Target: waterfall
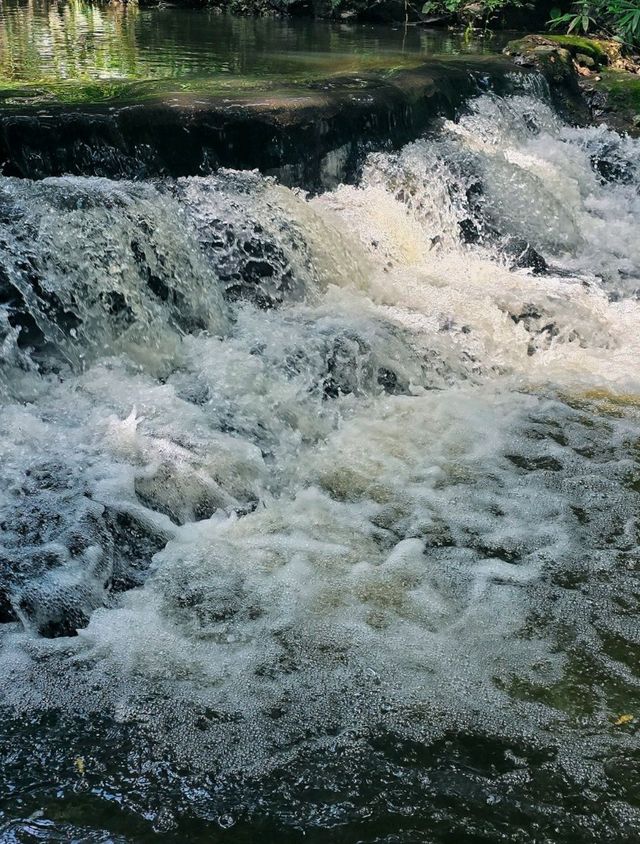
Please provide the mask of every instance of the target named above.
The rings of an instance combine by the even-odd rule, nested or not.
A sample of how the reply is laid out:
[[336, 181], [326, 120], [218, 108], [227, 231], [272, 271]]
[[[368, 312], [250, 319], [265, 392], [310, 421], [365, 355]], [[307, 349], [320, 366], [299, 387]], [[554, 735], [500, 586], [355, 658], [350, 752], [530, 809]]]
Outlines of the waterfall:
[[[289, 829], [323, 829], [392, 816], [408, 828], [421, 811], [459, 840], [486, 828], [499, 835], [501, 817], [522, 830], [522, 841], [620, 840], [640, 819], [630, 784], [638, 740], [615, 720], [638, 704], [638, 506], [640, 502], [640, 143], [604, 128], [570, 128], [535, 93], [483, 94], [460, 116], [396, 152], [370, 153], [358, 182], [312, 196], [254, 172], [220, 171], [213, 176], [133, 182], [92, 178], [0, 179], [0, 699], [13, 749], [3, 777], [26, 765], [78, 779], [60, 762], [69, 746], [87, 769], [86, 782], [166, 832], [188, 815], [227, 826], [267, 811]], [[559, 784], [588, 796], [580, 806], [560, 802]]]

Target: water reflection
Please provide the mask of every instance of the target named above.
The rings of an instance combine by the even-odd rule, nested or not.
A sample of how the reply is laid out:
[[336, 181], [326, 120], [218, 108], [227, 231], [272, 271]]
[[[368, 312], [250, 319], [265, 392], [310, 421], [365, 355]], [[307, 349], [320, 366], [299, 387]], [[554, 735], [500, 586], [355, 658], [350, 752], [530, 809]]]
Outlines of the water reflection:
[[412, 28], [333, 24], [301, 20], [236, 18], [205, 10], [174, 9], [139, 9], [135, 3], [96, 4], [79, 0], [58, 3], [41, 0], [0, 0], [0, 83], [10, 84], [207, 77], [232, 74], [264, 78], [346, 72], [410, 62], [435, 53], [480, 52], [484, 45], [464, 43], [458, 35]]
[[117, 78], [136, 78], [140, 70], [138, 66], [134, 21], [138, 14], [138, 6], [125, 4], [112, 4], [101, 6], [75, 0], [62, 4], [53, 4], [31, 0], [27, 3], [0, 3], [0, 74], [7, 80], [22, 81]]

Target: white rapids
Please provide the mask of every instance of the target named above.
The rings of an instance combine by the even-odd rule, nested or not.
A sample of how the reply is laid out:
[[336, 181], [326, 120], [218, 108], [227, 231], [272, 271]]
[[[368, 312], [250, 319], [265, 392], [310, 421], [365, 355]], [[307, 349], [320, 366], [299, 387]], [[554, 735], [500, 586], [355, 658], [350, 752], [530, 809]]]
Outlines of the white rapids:
[[[311, 197], [253, 173], [230, 172], [163, 183], [132, 183], [67, 177], [35, 183], [0, 178], [0, 618], [0, 697], [14, 713], [59, 709], [71, 717], [99, 714], [145, 732], [156, 749], [195, 769], [258, 776], [342, 735], [356, 744], [369, 729], [386, 729], [407, 740], [428, 742], [452, 729], [518, 736], [543, 744], [552, 732], [557, 765], [588, 789], [605, 788], [608, 760], [637, 746], [633, 731], [612, 726], [640, 701], [639, 667], [629, 655], [638, 645], [640, 443], [640, 143], [602, 128], [568, 129], [539, 98], [483, 96], [457, 121], [395, 153], [370, 154], [359, 183]], [[617, 798], [620, 824], [639, 823], [640, 810]]]

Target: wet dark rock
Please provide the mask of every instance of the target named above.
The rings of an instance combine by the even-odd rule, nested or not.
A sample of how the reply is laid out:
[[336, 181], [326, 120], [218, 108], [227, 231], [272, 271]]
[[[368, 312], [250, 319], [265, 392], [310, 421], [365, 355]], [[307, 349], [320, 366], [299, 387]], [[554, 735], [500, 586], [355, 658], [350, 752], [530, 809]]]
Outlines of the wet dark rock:
[[[153, 212], [144, 206], [145, 188], [126, 186], [111, 189], [99, 184], [69, 182], [36, 193], [36, 202], [30, 203], [21, 191], [0, 193], [0, 207], [6, 211], [0, 223], [0, 305], [7, 309], [9, 325], [19, 330], [17, 341], [20, 348], [30, 350], [33, 361], [46, 372], [66, 364], [77, 366], [88, 358], [92, 344], [101, 349], [148, 316], [148, 311], [130, 302], [110, 267], [115, 261], [128, 268], [153, 307], [158, 299], [170, 324], [185, 333], [206, 328], [206, 317], [179, 289], [180, 284], [162, 238], [155, 231]], [[84, 229], [75, 212], [80, 209], [104, 210], [104, 226], [118, 225], [127, 231], [129, 239], [122, 238], [97, 246], [93, 261], [96, 271], [102, 269], [99, 286], [88, 280], [82, 249], [54, 252], [47, 223], [50, 214], [63, 221], [69, 215], [71, 233], [81, 242], [93, 243], [90, 230]], [[66, 285], [63, 280], [69, 273], [74, 276], [74, 285]]]
[[552, 321], [547, 322], [548, 316], [530, 304], [525, 306], [521, 312], [516, 314], [510, 312], [509, 315], [515, 324], [522, 325], [531, 336], [527, 350], [528, 355], [532, 356], [541, 348], [546, 348], [553, 338], [557, 337], [559, 333], [557, 325]]
[[377, 382], [386, 394], [397, 395], [406, 392], [406, 387], [403, 387], [400, 382], [396, 373], [391, 370], [384, 367], [379, 367], [377, 374]]
[[523, 322], [527, 330], [531, 330], [533, 321], [541, 319], [542, 313], [533, 305], [530, 304], [525, 306], [523, 310], [518, 314], [509, 314], [514, 323], [519, 324]]
[[465, 156], [462, 164], [452, 164], [458, 177], [462, 183], [466, 183], [463, 202], [468, 212], [468, 216], [458, 222], [459, 234], [463, 243], [468, 244], [482, 243], [487, 241], [493, 242], [499, 238], [499, 233], [486, 217], [483, 206], [485, 191], [482, 177], [476, 172], [477, 162], [470, 156]]
[[594, 88], [584, 86], [583, 89], [584, 96], [588, 106], [592, 118], [596, 118], [602, 116], [608, 104], [608, 97], [605, 91]]
[[553, 457], [547, 456], [530, 456], [509, 454], [504, 456], [517, 467], [529, 472], [538, 471], [546, 471], [557, 472], [563, 469], [562, 463]]
[[633, 177], [633, 169], [630, 162], [622, 161], [604, 157], [598, 156], [592, 158], [592, 164], [594, 168], [602, 178], [603, 181], [628, 183], [632, 181]]
[[[513, 64], [499, 57], [467, 58], [464, 63], [433, 60], [419, 67], [390, 74], [362, 73], [355, 77], [332, 78], [330, 82], [298, 85], [294, 94], [267, 87], [258, 98], [239, 91], [232, 101], [204, 91], [200, 94], [175, 92], [140, 102], [81, 104], [0, 104], [0, 165], [3, 173], [36, 178], [67, 173], [121, 178], [207, 174], [224, 167], [275, 174], [283, 183], [317, 189], [326, 183], [353, 179], [367, 151], [388, 146], [399, 146], [414, 138], [438, 116], [453, 118], [465, 100], [489, 86], [500, 92], [513, 88]], [[337, 168], [327, 172], [327, 160], [337, 150], [341, 151]], [[516, 72], [527, 75], [527, 68]]]
[[504, 243], [503, 248], [504, 253], [510, 260], [511, 269], [531, 269], [534, 275], [541, 275], [548, 272], [548, 266], [546, 261], [542, 255], [526, 240], [519, 238], [510, 238]]
[[[8, 623], [17, 621], [18, 619], [11, 601], [10, 590], [10, 584], [2, 582], [2, 577], [0, 574], [0, 624]], [[0, 567], [3, 567], [3, 562], [0, 557]]]
[[326, 372], [321, 378], [322, 392], [324, 399], [335, 399], [342, 395], [364, 395], [376, 390], [395, 395], [407, 393], [409, 386], [399, 374], [379, 360], [370, 342], [363, 336], [352, 330], [345, 330], [327, 337], [326, 362]]
[[580, 87], [571, 52], [558, 43], [544, 36], [529, 35], [525, 37], [509, 42], [504, 51], [518, 66], [538, 70], [547, 81], [550, 96], [555, 108], [564, 119], [573, 124], [584, 125], [589, 121], [589, 112]]
[[145, 507], [168, 516], [174, 524], [180, 525], [209, 518], [227, 502], [217, 489], [196, 478], [193, 479], [192, 485], [185, 488], [176, 477], [175, 468], [172, 464], [164, 464], [159, 466], [153, 476], [141, 476], [135, 479], [135, 490], [138, 501]]
[[458, 222], [461, 237], [463, 242], [467, 244], [471, 244], [479, 242], [481, 238], [480, 229], [476, 221], [468, 218]]
[[90, 545], [104, 543], [107, 539], [101, 520], [102, 507], [89, 499], [82, 490], [65, 488], [61, 489], [30, 489], [26, 484], [14, 497], [14, 509], [3, 514], [0, 530], [6, 554], [12, 548], [16, 554], [30, 553], [40, 559], [49, 561], [67, 556], [77, 556]]
[[[67, 332], [77, 328], [79, 321], [75, 315], [66, 310], [55, 294], [43, 285], [41, 274], [35, 265], [33, 256], [29, 254], [29, 246], [36, 238], [36, 234], [31, 227], [20, 222], [18, 225], [21, 231], [16, 243], [10, 245], [0, 234], [0, 305], [5, 305], [8, 309], [10, 326], [19, 329], [18, 342], [22, 348], [32, 349], [38, 354], [50, 349], [45, 335], [20, 288], [22, 284], [31, 289], [38, 304], [38, 312]], [[24, 255], [15, 261], [12, 252], [16, 247], [20, 248], [20, 244], [24, 244]], [[20, 220], [20, 215], [16, 213], [16, 222]], [[13, 268], [9, 276], [9, 267]]]
[[592, 153], [590, 160], [594, 170], [600, 177], [603, 182], [616, 182], [624, 184], [631, 184], [636, 176], [637, 162], [630, 160], [628, 153], [621, 148], [619, 137], [611, 135], [598, 144], [596, 151]]
[[233, 301], [244, 299], [250, 301], [262, 309], [267, 309], [281, 305], [285, 301], [290, 300], [299, 287], [285, 254], [275, 241], [270, 242], [259, 237], [262, 232], [256, 232], [255, 236], [243, 243], [239, 243], [234, 255], [237, 265], [226, 272], [221, 268], [221, 280], [225, 287], [226, 297]]
[[52, 461], [27, 470], [22, 487], [16, 491], [13, 509], [5, 508], [0, 525], [0, 613], [6, 622], [20, 618], [27, 627], [47, 636], [71, 634], [62, 632], [85, 626], [88, 619], [87, 605], [93, 607], [93, 601], [87, 602], [87, 596], [95, 588], [102, 589], [110, 575], [112, 563], [112, 540], [102, 520], [103, 508], [87, 497], [70, 470]]
[[130, 513], [117, 511], [111, 508], [106, 508], [104, 517], [106, 526], [113, 540], [114, 549], [112, 574], [109, 584], [110, 591], [117, 593], [141, 586], [146, 579], [153, 556], [165, 546], [170, 537], [151, 527]]
[[596, 76], [587, 77], [581, 81], [581, 86], [590, 108], [592, 122], [604, 124], [622, 134], [627, 134], [637, 138], [640, 134], [640, 67], [636, 56], [635, 60], [615, 61], [615, 68], [607, 69]]
[[[168, 186], [169, 192], [187, 209], [200, 247], [213, 268], [226, 298], [231, 301], [248, 301], [265, 310], [302, 298], [305, 290], [303, 275], [313, 277], [312, 263], [308, 246], [302, 234], [278, 208], [271, 206], [265, 195], [265, 182], [251, 173], [232, 173], [212, 177], [197, 183], [180, 180]], [[262, 207], [269, 219], [261, 218]]]
[[332, 398], [353, 393], [361, 394], [366, 382], [370, 382], [374, 378], [371, 363], [368, 359], [370, 351], [365, 340], [354, 333], [346, 332], [333, 338], [327, 356], [327, 372], [322, 384], [324, 398]]

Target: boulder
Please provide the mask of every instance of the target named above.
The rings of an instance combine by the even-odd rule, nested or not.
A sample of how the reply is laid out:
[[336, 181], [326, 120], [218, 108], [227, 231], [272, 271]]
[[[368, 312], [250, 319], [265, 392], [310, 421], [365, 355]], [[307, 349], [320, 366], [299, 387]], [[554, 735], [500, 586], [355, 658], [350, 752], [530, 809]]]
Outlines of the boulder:
[[526, 37], [509, 42], [504, 50], [505, 54], [511, 56], [517, 65], [528, 67], [535, 67], [547, 80], [550, 95], [553, 105], [562, 117], [569, 122], [578, 125], [585, 125], [589, 119], [589, 111], [581, 91], [575, 66], [571, 52], [560, 44], [544, 36], [530, 35]]

